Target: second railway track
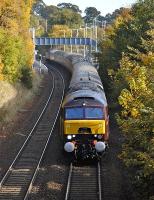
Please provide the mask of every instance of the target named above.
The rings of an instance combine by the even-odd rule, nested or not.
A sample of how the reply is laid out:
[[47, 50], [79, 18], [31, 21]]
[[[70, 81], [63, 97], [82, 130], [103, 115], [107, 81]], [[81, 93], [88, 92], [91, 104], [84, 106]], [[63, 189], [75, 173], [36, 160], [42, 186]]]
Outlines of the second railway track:
[[53, 85], [50, 95], [38, 119], [26, 140], [19, 151], [14, 160], [7, 171], [0, 183], [0, 200], [6, 200], [4, 199], [15, 200], [23, 200], [27, 199], [29, 193], [36, 176], [37, 172], [38, 172], [41, 161], [44, 154], [47, 146], [55, 124], [59, 113], [64, 93], [65, 86], [63, 77], [57, 70], [53, 69], [52, 71]]
[[66, 193], [65, 200], [102, 200], [101, 181], [100, 163], [98, 161], [98, 164], [90, 166], [77, 166], [71, 163], [70, 167]]

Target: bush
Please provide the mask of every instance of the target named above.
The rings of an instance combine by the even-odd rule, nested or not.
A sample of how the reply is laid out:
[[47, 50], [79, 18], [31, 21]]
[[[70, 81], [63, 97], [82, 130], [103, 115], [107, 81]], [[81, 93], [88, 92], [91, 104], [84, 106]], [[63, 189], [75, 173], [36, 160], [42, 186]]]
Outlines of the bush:
[[27, 67], [23, 67], [21, 70], [21, 78], [20, 79], [24, 86], [29, 89], [32, 88], [32, 70], [31, 69]]

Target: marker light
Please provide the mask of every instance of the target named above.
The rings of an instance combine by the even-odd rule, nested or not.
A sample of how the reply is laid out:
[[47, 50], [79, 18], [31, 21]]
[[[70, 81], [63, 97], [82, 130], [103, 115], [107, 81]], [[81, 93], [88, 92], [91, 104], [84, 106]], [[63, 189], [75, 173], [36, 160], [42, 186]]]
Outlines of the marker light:
[[70, 136], [69, 134], [67, 137], [68, 140], [71, 140], [72, 138], [71, 134]]

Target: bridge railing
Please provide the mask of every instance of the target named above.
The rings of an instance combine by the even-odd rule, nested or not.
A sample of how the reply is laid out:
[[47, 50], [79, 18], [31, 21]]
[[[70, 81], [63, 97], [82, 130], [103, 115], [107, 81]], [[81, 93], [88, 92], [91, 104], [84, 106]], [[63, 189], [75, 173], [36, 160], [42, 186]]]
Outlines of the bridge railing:
[[38, 46], [43, 45], [84, 45], [96, 47], [97, 43], [96, 45], [96, 41], [90, 38], [75, 38], [77, 37], [73, 38], [53, 38], [45, 37], [41, 37], [39, 38], [35, 38], [35, 45], [40, 45]]

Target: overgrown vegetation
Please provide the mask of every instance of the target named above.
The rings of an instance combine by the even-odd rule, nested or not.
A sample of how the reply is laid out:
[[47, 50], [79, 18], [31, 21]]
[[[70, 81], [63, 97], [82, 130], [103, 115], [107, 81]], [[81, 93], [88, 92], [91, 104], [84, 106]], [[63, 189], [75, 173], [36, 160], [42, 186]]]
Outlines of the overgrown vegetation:
[[106, 28], [106, 39], [102, 41], [100, 45], [102, 52], [100, 55], [100, 60], [101, 66], [100, 71], [105, 85], [112, 94], [112, 103], [116, 102], [116, 106], [120, 105], [120, 110], [116, 117], [118, 123], [124, 135], [125, 139], [120, 157], [122, 159], [126, 166], [130, 168], [132, 172], [132, 181], [138, 192], [137, 199], [151, 200], [154, 199], [154, 122], [154, 47], [154, 0], [140, 0], [135, 4], [133, 5], [131, 9], [123, 9], [116, 18], [112, 24]]
[[27, 69], [27, 71], [31, 71], [31, 67], [33, 62], [33, 46], [31, 36], [29, 32], [30, 13], [32, 8], [33, 0], [26, 0], [28, 1], [21, 0], [20, 2], [17, 0], [1, 0], [0, 5], [0, 80], [6, 80], [12, 83], [14, 83], [18, 81], [20, 81], [27, 87], [33, 86], [32, 85], [32, 81], [29, 77], [26, 82], [25, 79], [26, 77], [23, 76], [28, 75], [22, 73], [24, 69]]

